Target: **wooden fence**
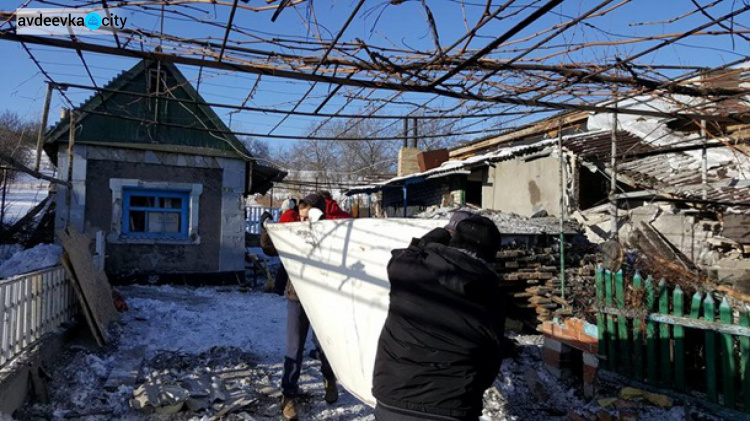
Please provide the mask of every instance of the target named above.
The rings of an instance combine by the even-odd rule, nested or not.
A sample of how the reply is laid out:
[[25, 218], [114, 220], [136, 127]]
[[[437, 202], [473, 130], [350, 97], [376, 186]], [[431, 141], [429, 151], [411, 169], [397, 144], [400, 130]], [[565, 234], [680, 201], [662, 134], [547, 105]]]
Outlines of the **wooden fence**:
[[275, 208], [262, 206], [251, 206], [246, 208], [246, 231], [251, 234], [260, 234], [260, 220], [263, 213], [267, 211], [272, 214], [274, 221], [278, 221], [280, 216], [281, 212], [279, 208]]
[[78, 308], [75, 292], [66, 272], [62, 265], [26, 274], [5, 280], [0, 280], [0, 368], [48, 333], [52, 332], [64, 323], [73, 320]]
[[696, 292], [692, 297], [686, 297], [679, 286], [670, 289], [663, 279], [657, 283], [651, 276], [644, 280], [637, 272], [630, 282], [624, 281], [622, 271], [613, 274], [600, 268], [596, 274], [597, 321], [599, 336], [599, 352], [602, 358], [603, 367], [648, 383], [685, 392], [703, 394], [709, 401], [750, 413], [750, 311], [744, 304], [741, 312], [734, 312], [725, 297], [718, 303], [713, 293]]

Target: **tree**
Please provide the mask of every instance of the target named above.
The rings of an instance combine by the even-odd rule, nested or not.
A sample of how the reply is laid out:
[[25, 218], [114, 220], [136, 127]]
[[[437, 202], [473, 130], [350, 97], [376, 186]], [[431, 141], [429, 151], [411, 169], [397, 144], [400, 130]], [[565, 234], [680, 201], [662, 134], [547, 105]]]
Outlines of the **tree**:
[[0, 114], [0, 154], [14, 158], [22, 162], [27, 162], [30, 158], [36, 144], [39, 124], [34, 122], [25, 121], [19, 114], [7, 110]]

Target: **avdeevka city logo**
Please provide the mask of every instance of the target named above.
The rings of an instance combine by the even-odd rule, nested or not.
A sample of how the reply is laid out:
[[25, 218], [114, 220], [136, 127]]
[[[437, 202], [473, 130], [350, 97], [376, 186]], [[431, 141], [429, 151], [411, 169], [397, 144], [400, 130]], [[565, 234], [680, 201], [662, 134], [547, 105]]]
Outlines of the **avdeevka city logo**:
[[72, 34], [85, 36], [96, 35], [105, 35], [124, 30], [128, 17], [121, 15], [116, 8], [110, 7], [107, 11], [94, 9], [75, 9], [71, 8], [59, 9], [21, 8], [16, 11], [17, 35], [56, 35], [68, 37]]
[[93, 12], [88, 14], [85, 18], [85, 24], [91, 31], [98, 29], [102, 24], [102, 20], [100, 16], [95, 12]]

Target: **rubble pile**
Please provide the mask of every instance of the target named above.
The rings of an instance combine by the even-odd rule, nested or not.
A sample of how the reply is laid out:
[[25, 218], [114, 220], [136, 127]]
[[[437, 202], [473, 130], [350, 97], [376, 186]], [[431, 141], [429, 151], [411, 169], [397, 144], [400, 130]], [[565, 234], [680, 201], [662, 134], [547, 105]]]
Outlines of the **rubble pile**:
[[[494, 221], [498, 227], [499, 231], [504, 234], [517, 234], [521, 235], [538, 234], [557, 234], [560, 230], [560, 221], [558, 217], [542, 216], [528, 218], [512, 213], [483, 209], [469, 209]], [[425, 219], [442, 219], [449, 220], [454, 212], [460, 209], [468, 209], [459, 207], [435, 207], [427, 210], [414, 217]], [[563, 225], [563, 231], [567, 234], [579, 233], [580, 227], [578, 223], [574, 221], [565, 221]]]
[[143, 382], [134, 390], [129, 406], [147, 416], [152, 414], [163, 416], [186, 412], [194, 416], [202, 416], [206, 419], [224, 419], [231, 414], [233, 419], [254, 419], [250, 414], [271, 416], [276, 412], [281, 393], [276, 387], [271, 386], [271, 380], [266, 372], [256, 367], [250, 360], [250, 356], [237, 348], [225, 347], [217, 347], [198, 355], [178, 353], [169, 353], [161, 354], [154, 358], [143, 371], [147, 373]]

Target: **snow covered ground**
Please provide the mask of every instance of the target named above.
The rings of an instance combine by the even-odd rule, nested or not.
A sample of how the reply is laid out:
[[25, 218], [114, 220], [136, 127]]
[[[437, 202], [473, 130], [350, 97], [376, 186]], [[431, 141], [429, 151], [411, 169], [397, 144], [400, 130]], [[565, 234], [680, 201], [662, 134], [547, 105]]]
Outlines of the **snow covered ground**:
[[[266, 386], [268, 397], [260, 398], [240, 415], [232, 414], [223, 419], [278, 420], [280, 415], [278, 389], [281, 375], [285, 333], [286, 300], [282, 297], [236, 287], [197, 288], [164, 286], [129, 286], [120, 289], [130, 308], [116, 328], [119, 339], [102, 351], [92, 347], [73, 346], [61, 357], [58, 366], [51, 367], [50, 404], [25, 407], [20, 416], [23, 420], [78, 419], [91, 421], [114, 420], [134, 421], [156, 419], [185, 420], [209, 420], [203, 413], [184, 412], [161, 418], [144, 415], [130, 408], [127, 403], [133, 396], [133, 387], [121, 386], [113, 391], [104, 390], [103, 385], [117, 360], [117, 351], [143, 346], [146, 350], [144, 373], [165, 373], [172, 375], [189, 372], [218, 373], [250, 371], [247, 378], [237, 379], [238, 387], [251, 391]], [[496, 384], [485, 395], [485, 420], [568, 420], [568, 411], [591, 406], [572, 386], [560, 383], [545, 372], [541, 364], [541, 338], [537, 336], [515, 336], [516, 355], [504, 361]], [[323, 386], [318, 361], [307, 358], [300, 383], [306, 397], [301, 402], [301, 420], [373, 420], [372, 410], [344, 391], [336, 405], [327, 405], [323, 400]], [[666, 421], [683, 419], [684, 409], [677, 407], [670, 410], [647, 410], [638, 419]], [[540, 400], [539, 391], [530, 391], [529, 378], [538, 379], [536, 385], [542, 385], [547, 398]]]
[[26, 188], [22, 189], [17, 188], [13, 185], [10, 185], [6, 197], [6, 213], [3, 223], [13, 223], [25, 215], [35, 206], [43, 200], [49, 193], [47, 188], [37, 189], [30, 189]]
[[40, 244], [32, 248], [24, 250], [18, 245], [4, 245], [0, 246], [0, 279], [9, 278], [13, 276], [30, 272], [57, 265], [63, 252], [62, 247], [52, 244]]

